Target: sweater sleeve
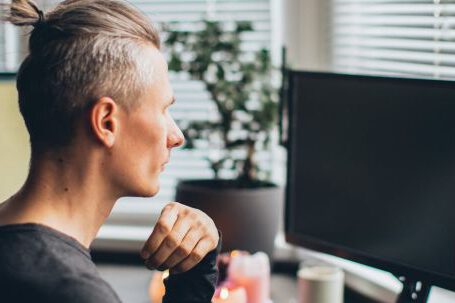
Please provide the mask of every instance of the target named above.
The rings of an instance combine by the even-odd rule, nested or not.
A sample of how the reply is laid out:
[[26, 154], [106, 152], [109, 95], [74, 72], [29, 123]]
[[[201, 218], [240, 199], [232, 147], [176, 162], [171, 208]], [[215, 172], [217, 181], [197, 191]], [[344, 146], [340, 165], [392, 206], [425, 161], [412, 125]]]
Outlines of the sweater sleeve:
[[218, 271], [216, 263], [216, 259], [221, 249], [221, 245], [222, 241], [220, 232], [219, 242], [216, 249], [210, 252], [193, 268], [186, 272], [171, 275], [167, 278], [164, 281], [166, 291], [163, 299], [163, 303], [210, 303], [214, 293], [218, 277]]

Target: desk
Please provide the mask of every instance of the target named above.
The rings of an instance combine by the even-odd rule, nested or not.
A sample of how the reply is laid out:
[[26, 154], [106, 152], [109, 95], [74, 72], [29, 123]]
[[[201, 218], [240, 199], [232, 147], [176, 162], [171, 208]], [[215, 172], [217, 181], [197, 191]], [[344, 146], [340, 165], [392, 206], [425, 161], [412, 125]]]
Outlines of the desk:
[[[148, 286], [150, 282], [151, 272], [147, 270], [142, 266], [135, 265], [107, 264], [98, 264], [98, 268], [103, 278], [111, 284], [120, 297], [125, 303], [134, 302], [148, 302]], [[292, 275], [285, 273], [273, 273], [271, 280], [271, 295], [274, 303], [296, 303], [297, 288], [296, 279]], [[347, 290], [345, 293], [345, 303], [378, 303], [373, 301], [362, 298], [351, 291]]]
[[[271, 280], [271, 293], [272, 299], [274, 303], [296, 303], [297, 287], [296, 278], [290, 275], [286, 274], [273, 274]], [[344, 303], [378, 303], [378, 302], [364, 297], [349, 289], [350, 288], [345, 288], [345, 296]]]

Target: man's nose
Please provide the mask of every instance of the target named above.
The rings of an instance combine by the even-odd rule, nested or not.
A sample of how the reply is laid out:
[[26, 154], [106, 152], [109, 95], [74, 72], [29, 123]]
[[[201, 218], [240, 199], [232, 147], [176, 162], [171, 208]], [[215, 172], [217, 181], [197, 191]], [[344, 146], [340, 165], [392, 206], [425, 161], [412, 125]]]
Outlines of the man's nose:
[[176, 125], [175, 130], [169, 137], [168, 140], [168, 146], [169, 148], [173, 148], [181, 146], [184, 144], [185, 140], [184, 136], [181, 130]]

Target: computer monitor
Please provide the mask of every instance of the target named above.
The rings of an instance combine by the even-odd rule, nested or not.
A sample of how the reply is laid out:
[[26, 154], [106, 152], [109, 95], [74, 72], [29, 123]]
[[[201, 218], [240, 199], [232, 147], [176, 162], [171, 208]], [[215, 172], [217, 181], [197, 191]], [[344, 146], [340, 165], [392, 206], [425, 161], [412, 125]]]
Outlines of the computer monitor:
[[385, 270], [407, 278], [414, 286], [416, 281], [455, 290], [455, 82], [431, 80], [349, 75], [295, 71], [287, 71], [287, 129], [288, 164], [285, 220], [286, 238], [288, 242]]

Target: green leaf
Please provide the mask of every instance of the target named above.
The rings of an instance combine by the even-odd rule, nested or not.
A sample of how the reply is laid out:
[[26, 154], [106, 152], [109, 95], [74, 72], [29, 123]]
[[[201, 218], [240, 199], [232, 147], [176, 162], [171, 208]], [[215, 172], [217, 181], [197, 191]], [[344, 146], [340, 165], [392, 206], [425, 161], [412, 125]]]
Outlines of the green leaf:
[[248, 31], [252, 31], [253, 29], [251, 22], [247, 21], [240, 21], [239, 23], [238, 21], [236, 28], [236, 32], [239, 33]]

